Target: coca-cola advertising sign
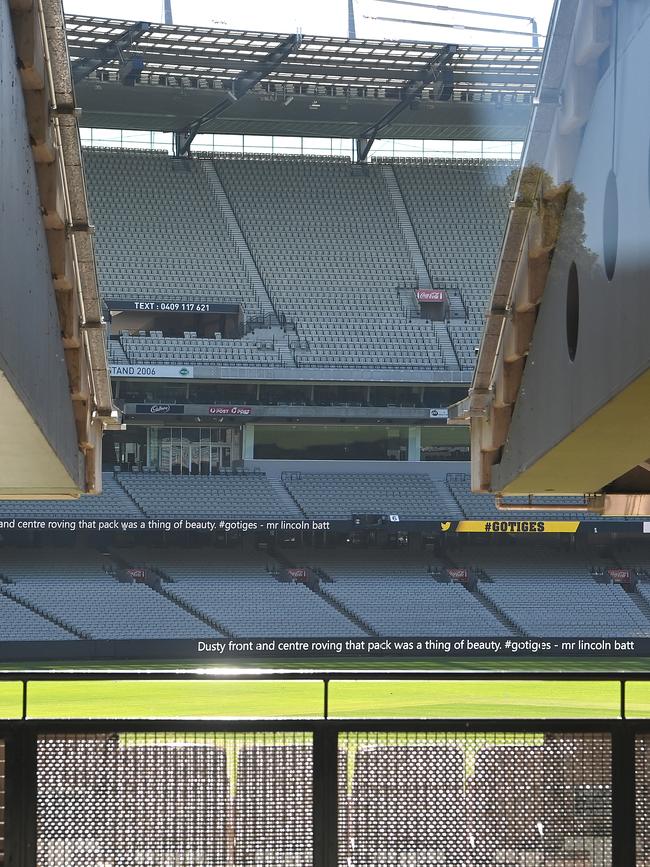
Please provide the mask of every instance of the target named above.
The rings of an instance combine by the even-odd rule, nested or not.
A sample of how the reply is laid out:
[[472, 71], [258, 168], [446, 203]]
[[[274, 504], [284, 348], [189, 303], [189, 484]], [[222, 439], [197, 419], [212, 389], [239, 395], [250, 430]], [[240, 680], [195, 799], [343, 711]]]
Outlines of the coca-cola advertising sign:
[[614, 582], [619, 583], [625, 583], [629, 582], [631, 578], [631, 574], [628, 569], [618, 568], [614, 568], [612, 569], [608, 569], [608, 575]]
[[222, 405], [218, 406], [210, 406], [208, 409], [208, 415], [227, 416], [249, 416], [252, 412], [252, 408], [247, 406], [241, 406]]
[[454, 580], [463, 581], [468, 581], [468, 573], [467, 569], [461, 568], [448, 568], [447, 571], [448, 576]]
[[422, 303], [435, 303], [444, 302], [446, 299], [446, 294], [444, 290], [440, 289], [417, 289], [416, 294], [417, 300]]
[[309, 577], [308, 569], [304, 567], [292, 567], [287, 569], [287, 575], [294, 579], [304, 579]]

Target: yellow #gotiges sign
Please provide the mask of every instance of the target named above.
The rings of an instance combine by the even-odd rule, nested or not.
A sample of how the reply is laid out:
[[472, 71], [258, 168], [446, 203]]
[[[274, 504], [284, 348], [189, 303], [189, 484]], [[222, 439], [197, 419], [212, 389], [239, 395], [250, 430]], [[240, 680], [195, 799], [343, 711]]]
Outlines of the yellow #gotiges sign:
[[466, 520], [457, 522], [454, 527], [454, 522], [441, 522], [441, 531], [455, 530], [455, 532], [476, 533], [576, 533], [581, 521], [550, 521], [494, 519], [496, 520]]

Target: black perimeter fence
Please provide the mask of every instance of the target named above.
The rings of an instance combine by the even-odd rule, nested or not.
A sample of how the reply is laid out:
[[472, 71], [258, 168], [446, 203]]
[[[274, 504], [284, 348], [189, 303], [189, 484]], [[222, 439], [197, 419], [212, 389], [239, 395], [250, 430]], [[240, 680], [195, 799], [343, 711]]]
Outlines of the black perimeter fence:
[[[650, 864], [650, 720], [626, 719], [626, 689], [631, 682], [650, 681], [650, 675], [563, 674], [562, 681], [597, 681], [616, 691], [619, 700], [611, 719], [331, 719], [328, 710], [328, 693], [335, 681], [391, 681], [464, 682], [469, 692], [481, 681], [496, 679], [494, 673], [281, 672], [243, 673], [243, 681], [315, 679], [323, 684], [323, 711], [314, 719], [218, 719], [94, 720], [30, 718], [28, 684], [43, 682], [158, 680], [219, 680], [204, 672], [67, 672], [2, 673], [0, 679], [22, 684], [22, 718], [2, 724], [3, 864], [24, 867], [265, 867], [271, 865], [290, 867], [430, 867], [642, 867]], [[506, 681], [557, 681], [559, 676], [519, 672], [497, 675]]]

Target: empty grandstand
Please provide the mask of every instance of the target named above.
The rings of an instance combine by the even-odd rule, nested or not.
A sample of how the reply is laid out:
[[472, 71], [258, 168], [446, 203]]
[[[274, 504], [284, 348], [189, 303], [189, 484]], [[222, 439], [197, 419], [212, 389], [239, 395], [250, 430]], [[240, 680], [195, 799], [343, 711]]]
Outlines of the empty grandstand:
[[172, 582], [164, 588], [169, 599], [185, 606], [213, 622], [224, 632], [234, 637], [267, 636], [323, 637], [366, 634], [362, 630], [336, 609], [319, 593], [300, 583], [277, 580], [268, 570], [279, 567], [260, 556], [242, 557], [241, 553], [223, 553], [218, 556], [208, 551], [141, 551], [143, 561], [153, 564], [157, 572]]
[[308, 474], [288, 472], [284, 474], [283, 481], [292, 497], [307, 517], [345, 519], [357, 513], [392, 515], [398, 520], [400, 516], [404, 519], [446, 519], [460, 517], [460, 513], [443, 482], [434, 480], [424, 474], [402, 474], [344, 473], [334, 474], [328, 473]]
[[[245, 272], [221, 220], [215, 217], [210, 219], [213, 208], [198, 166], [192, 162], [177, 163], [162, 154], [121, 151], [101, 151], [85, 150], [85, 155], [92, 212], [97, 229], [98, 267], [103, 298], [109, 303], [123, 297], [180, 301], [190, 298], [209, 302], [216, 294], [219, 300], [246, 302], [254, 309], [254, 295], [250, 290]], [[186, 217], [179, 223], [177, 216], [181, 205]]]
[[427, 564], [421, 555], [409, 558], [405, 552], [383, 552], [381, 558], [374, 558], [369, 552], [339, 551], [316, 552], [312, 555], [318, 566], [333, 582], [323, 585], [323, 592], [341, 604], [346, 610], [355, 614], [376, 634], [419, 636], [433, 634], [437, 636], [460, 635], [511, 635], [512, 631], [500, 621], [461, 583], [449, 581], [435, 581], [432, 570], [443, 565], [432, 557]]
[[262, 549], [244, 541], [213, 543], [204, 534], [201, 547], [188, 547], [185, 535], [153, 534], [147, 547], [138, 544], [142, 537], [108, 537], [100, 550], [91, 545], [92, 533], [85, 535], [85, 545], [28, 548], [5, 544], [0, 549], [0, 642], [71, 641], [95, 642], [150, 641], [164, 654], [164, 641], [235, 639], [320, 639], [458, 637], [481, 639], [507, 637], [559, 638], [584, 637], [650, 638], [650, 594], [647, 573], [632, 549], [605, 552], [590, 544], [573, 551], [552, 542], [508, 544], [484, 539], [472, 545], [455, 539], [439, 544], [437, 554], [423, 546], [424, 538], [414, 537], [409, 545], [380, 546], [334, 534], [328, 547], [301, 545], [285, 533], [282, 545], [267, 538]]
[[[433, 160], [418, 161], [403, 159], [395, 162], [393, 170], [413, 224], [429, 275], [434, 285], [446, 287], [458, 287], [464, 313], [469, 321], [482, 324], [504, 228], [504, 221], [517, 173], [517, 164], [511, 161]], [[462, 345], [461, 332], [458, 328], [457, 348]]]
[[[0, 500], [0, 809], [0, 864], [42, 867], [649, 867], [650, 677], [644, 672], [597, 675], [576, 643], [641, 668], [635, 654], [650, 646], [650, 560], [642, 521], [600, 522], [573, 496], [542, 509], [523, 497], [498, 504], [470, 493], [468, 430], [446, 425], [447, 407], [467, 393], [506, 218], [529, 200], [512, 203], [518, 150], [532, 106], [571, 108], [573, 93], [536, 91], [541, 36], [535, 18], [512, 16], [531, 31], [532, 48], [483, 47], [354, 37], [356, 3], [348, 3], [349, 38], [235, 31], [73, 15], [66, 22], [70, 87], [82, 105], [90, 214], [64, 223], [68, 245], [94, 231], [114, 398], [124, 420], [104, 440], [102, 495], [76, 502]], [[24, 56], [50, 64], [27, 21], [63, 34], [63, 19], [46, 18], [51, 0], [0, 0], [19, 22], [21, 79], [37, 73]], [[589, 68], [613, 18], [607, 0], [559, 0], [555, 10], [580, 11], [580, 47]], [[73, 107], [53, 88], [38, 105], [44, 127], [73, 121]], [[529, 671], [560, 653], [577, 669], [557, 675]], [[79, 434], [98, 411], [76, 391]], [[618, 63], [618, 16], [615, 43], [597, 67], [603, 77]], [[87, 335], [62, 334], [68, 363]], [[65, 312], [70, 287], [58, 285], [57, 305]]]
[[[233, 302], [241, 306], [245, 321], [266, 315], [269, 327], [239, 339], [174, 338], [152, 332], [125, 333], [110, 342], [113, 362], [247, 366], [273, 366], [458, 371], [472, 366], [466, 336], [457, 317], [468, 323], [473, 353], [476, 326], [486, 303], [506, 213], [508, 182], [516, 167], [515, 162], [469, 161], [429, 161], [395, 165], [397, 208], [384, 175], [389, 163], [356, 167], [348, 160], [255, 155], [193, 161], [175, 160], [163, 154], [89, 149], [86, 153], [92, 210], [97, 223], [100, 282], [107, 305], [118, 312], [122, 302]], [[423, 315], [416, 293], [421, 284], [455, 288], [447, 302], [455, 301], [455, 319], [434, 321]], [[415, 240], [411, 248], [398, 218], [401, 213]], [[182, 209], [189, 215], [180, 227], [174, 216]], [[131, 190], [125, 214], [123, 189]], [[272, 347], [275, 352], [259, 352], [258, 344]]]
[[486, 550], [481, 552], [481, 568], [492, 581], [481, 583], [482, 593], [503, 612], [510, 622], [527, 634], [532, 631], [549, 636], [561, 636], [578, 627], [581, 635], [598, 637], [609, 634], [634, 637], [650, 635], [647, 615], [619, 584], [597, 582], [583, 559], [530, 545], [526, 549], [497, 553]]
[[56, 551], [36, 552], [30, 558], [23, 549], [10, 553], [3, 549], [0, 568], [5, 582], [1, 589], [4, 595], [50, 622], [61, 626], [69, 634], [49, 635], [50, 638], [122, 639], [143, 638], [190, 638], [214, 635], [214, 631], [183, 610], [175, 609], [149, 585], [126, 580], [119, 581], [115, 575], [107, 574], [106, 565], [98, 555], [91, 552], [81, 557]]
[[260, 517], [273, 518], [282, 512], [281, 505], [265, 475], [260, 473], [222, 473], [209, 477], [177, 476], [165, 474], [119, 474], [118, 478], [129, 497], [148, 515], [155, 518], [179, 517], [208, 518], [215, 517], [216, 508], [235, 518], [247, 518], [258, 512]]
[[[152, 126], [148, 148], [133, 148], [122, 131], [107, 137], [123, 146], [101, 147], [102, 132], [125, 120], [112, 114], [91, 82], [99, 75], [110, 90], [114, 83], [110, 63], [103, 72], [79, 73], [79, 92], [87, 108], [88, 127], [83, 131], [90, 209], [96, 229], [99, 283], [110, 323], [109, 351], [116, 403], [124, 413], [127, 428], [107, 435], [103, 468], [125, 492], [130, 512], [147, 518], [214, 517], [215, 509], [232, 519], [287, 517], [350, 521], [356, 513], [398, 515], [404, 520], [461, 520], [466, 513], [443, 476], [465, 465], [413, 472], [414, 464], [464, 460], [470, 456], [466, 430], [446, 427], [446, 406], [465, 395], [518, 164], [512, 139], [469, 158], [458, 141], [439, 146], [451, 156], [429, 156], [427, 135], [442, 136], [430, 111], [406, 135], [422, 135], [422, 158], [385, 157], [385, 148], [358, 163], [342, 151], [317, 154], [309, 147], [310, 111], [298, 121], [300, 154], [279, 134], [263, 149], [215, 147], [215, 125], [175, 138], [157, 129], [156, 113], [140, 103]], [[459, 137], [502, 138], [512, 120], [528, 115], [538, 53], [508, 57], [499, 51], [477, 55], [458, 49], [457, 88], [448, 99]], [[216, 85], [211, 73], [230, 55], [216, 30], [211, 69], [192, 70], [190, 43], [172, 28], [166, 35], [184, 66], [199, 101]], [[145, 75], [133, 89], [133, 99], [162, 98], [175, 113], [172, 74], [157, 81]], [[73, 55], [83, 65], [82, 44], [94, 45], [101, 23], [72, 17], [68, 23]], [[428, 53], [419, 43], [404, 55], [401, 45], [389, 47], [396, 64], [385, 73], [402, 82], [410, 61], [419, 70]], [[348, 108], [350, 100], [393, 100], [391, 88], [340, 90], [332, 81], [332, 103]], [[483, 115], [470, 125], [459, 102], [466, 86], [484, 101]], [[346, 48], [373, 80], [372, 58], [381, 49], [351, 42]], [[275, 45], [291, 79], [294, 52], [303, 53], [302, 42], [286, 38]], [[284, 83], [302, 112], [304, 78]], [[343, 61], [317, 40], [314, 50], [346, 74]], [[321, 116], [319, 135], [338, 136], [336, 119]], [[307, 467], [302, 460], [349, 461], [346, 467]], [[395, 461], [412, 463], [408, 473], [393, 475]], [[500, 82], [496, 90], [482, 78], [486, 67]], [[210, 481], [172, 480], [174, 476], [211, 476]], [[445, 53], [432, 44], [428, 63]], [[265, 81], [251, 85], [254, 93], [267, 93]], [[47, 504], [36, 504], [39, 515], [49, 512]]]
[[[440, 474], [449, 464], [423, 463], [418, 466], [408, 465], [412, 472], [399, 472], [405, 464], [369, 462], [367, 466], [354, 463], [349, 471], [338, 462], [305, 461], [251, 462], [250, 466], [218, 469], [210, 475], [183, 474], [180, 454], [170, 473], [157, 471], [103, 473], [103, 495], [72, 503], [61, 503], [50, 501], [0, 501], [0, 520], [24, 519], [63, 520], [104, 518], [125, 519], [192, 519], [267, 520], [305, 518], [351, 524], [357, 515], [373, 515], [399, 527], [399, 523], [432, 524], [449, 521], [497, 519], [512, 520], [603, 522], [605, 527], [616, 518], [600, 519], [577, 509], [583, 505], [578, 498], [559, 498], [559, 511], [517, 510], [516, 505], [529, 505], [524, 498], [509, 498], [514, 509], [506, 513], [498, 510], [489, 496], [470, 494], [469, 475], [461, 473]], [[334, 464], [339, 471], [331, 471], [329, 464]], [[624, 522], [635, 523], [632, 518], [625, 518]]]

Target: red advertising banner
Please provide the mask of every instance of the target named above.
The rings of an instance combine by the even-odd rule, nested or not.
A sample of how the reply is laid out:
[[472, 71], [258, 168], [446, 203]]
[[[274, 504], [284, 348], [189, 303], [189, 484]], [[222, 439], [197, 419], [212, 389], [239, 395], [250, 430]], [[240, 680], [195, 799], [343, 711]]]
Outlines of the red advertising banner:
[[450, 578], [463, 582], [468, 580], [469, 576], [468, 574], [468, 570], [463, 568], [447, 568], [447, 573]]
[[141, 568], [129, 568], [125, 571], [130, 577], [136, 580], [141, 580], [146, 578], [146, 573], [145, 569]]
[[618, 568], [620, 569], [608, 569], [607, 572], [609, 576], [614, 582], [619, 583], [626, 583], [630, 581], [631, 577], [630, 570], [626, 569]]
[[287, 569], [287, 575], [294, 579], [303, 579], [309, 577], [309, 570], [304, 567], [293, 567]]
[[252, 408], [245, 406], [233, 406], [226, 405], [222, 406], [210, 406], [207, 412], [211, 415], [228, 416], [226, 415], [235, 416], [249, 416], [252, 412]]
[[419, 302], [424, 303], [435, 303], [444, 302], [446, 299], [446, 292], [441, 289], [416, 289], [416, 297]]

